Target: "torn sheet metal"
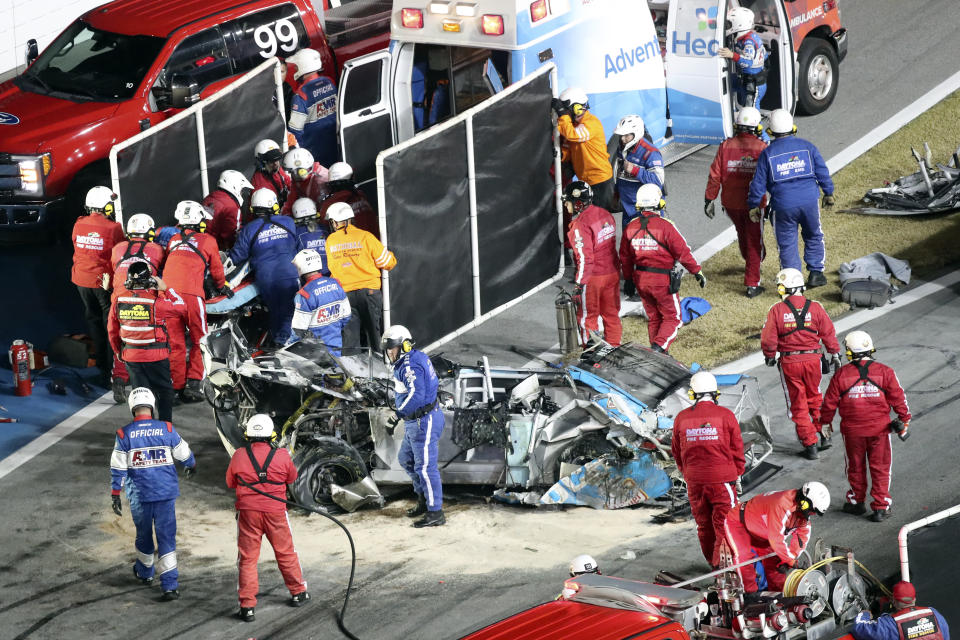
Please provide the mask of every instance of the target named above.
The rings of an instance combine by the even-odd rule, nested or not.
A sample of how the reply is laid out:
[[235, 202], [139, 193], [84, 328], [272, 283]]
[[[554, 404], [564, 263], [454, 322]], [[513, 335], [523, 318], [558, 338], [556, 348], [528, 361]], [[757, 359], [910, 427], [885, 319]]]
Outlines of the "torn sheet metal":
[[379, 508], [384, 506], [385, 501], [372, 477], [366, 476], [359, 481], [343, 486], [331, 482], [330, 489], [332, 501], [348, 512], [352, 512], [364, 506], [375, 505]]
[[666, 494], [671, 486], [671, 481], [666, 472], [655, 463], [654, 457], [651, 453], [637, 450], [635, 459], [624, 460], [614, 455], [606, 455], [589, 462], [555, 484], [541, 497], [540, 504], [566, 504], [588, 506], [598, 509], [616, 509], [643, 503]]
[[911, 152], [918, 166], [918, 171], [879, 188], [869, 190], [863, 198], [864, 202], [873, 206], [842, 210], [846, 212], [875, 215], [911, 215], [950, 212], [960, 209], [960, 147], [955, 151], [949, 165], [938, 164], [934, 168], [929, 147], [925, 142], [923, 156], [911, 147]]

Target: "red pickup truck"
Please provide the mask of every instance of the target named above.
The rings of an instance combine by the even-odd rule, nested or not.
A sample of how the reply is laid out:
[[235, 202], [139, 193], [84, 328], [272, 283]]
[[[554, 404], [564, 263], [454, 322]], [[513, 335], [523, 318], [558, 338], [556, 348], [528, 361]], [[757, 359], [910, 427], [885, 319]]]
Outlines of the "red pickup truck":
[[[379, 19], [370, 12], [390, 12], [378, 3], [342, 3], [318, 0], [115, 0], [85, 13], [56, 38], [19, 76], [0, 85], [0, 240], [18, 240], [26, 232], [49, 232], [58, 226], [67, 228], [82, 210], [83, 197], [91, 186], [108, 183], [107, 156], [112, 145], [164, 120], [185, 107], [190, 86], [198, 86], [205, 97], [273, 55], [283, 58], [306, 46], [318, 50], [324, 58], [324, 73], [336, 81], [340, 64], [353, 57], [384, 48], [389, 40], [388, 28], [369, 28]], [[336, 51], [329, 45], [323, 27], [324, 17], [335, 32]]]

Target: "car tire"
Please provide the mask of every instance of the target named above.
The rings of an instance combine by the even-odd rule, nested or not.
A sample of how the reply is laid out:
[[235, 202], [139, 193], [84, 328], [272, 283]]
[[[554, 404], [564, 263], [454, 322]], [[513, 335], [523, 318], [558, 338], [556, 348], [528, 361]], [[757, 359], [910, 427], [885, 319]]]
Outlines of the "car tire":
[[237, 449], [243, 447], [246, 443], [242, 427], [236, 413], [232, 411], [222, 411], [214, 409], [215, 422], [218, 434], [224, 446], [231, 455]]
[[559, 455], [556, 460], [554, 472], [555, 481], [559, 481], [562, 463], [582, 465], [607, 453], [614, 453], [616, 449], [615, 445], [606, 439], [605, 432], [589, 432], [574, 438], [571, 442]]
[[816, 115], [826, 110], [832, 103], [836, 95], [840, 78], [838, 56], [832, 45], [827, 41], [820, 38], [811, 37], [806, 39], [800, 47], [798, 59], [798, 112], [807, 115]]
[[342, 486], [358, 481], [367, 475], [367, 469], [359, 453], [355, 448], [339, 439], [330, 437], [318, 437], [299, 446], [292, 459], [298, 470], [297, 480], [290, 486], [291, 494], [297, 503], [306, 507], [327, 509], [336, 508], [330, 493], [330, 485], [334, 483]]

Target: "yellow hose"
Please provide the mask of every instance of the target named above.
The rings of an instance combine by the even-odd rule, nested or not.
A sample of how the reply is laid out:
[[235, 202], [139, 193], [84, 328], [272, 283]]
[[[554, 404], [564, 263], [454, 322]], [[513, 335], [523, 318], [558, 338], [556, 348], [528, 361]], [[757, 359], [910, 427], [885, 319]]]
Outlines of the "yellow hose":
[[[788, 576], [785, 584], [783, 592], [785, 596], [790, 597], [795, 596], [797, 586], [802, 579], [808, 572], [819, 568], [833, 562], [840, 561], [847, 562], [846, 556], [837, 556], [825, 559], [813, 564], [806, 569], [791, 572]], [[883, 583], [876, 578], [861, 562], [854, 560], [856, 564], [881, 590], [886, 595], [892, 597], [892, 594]]]

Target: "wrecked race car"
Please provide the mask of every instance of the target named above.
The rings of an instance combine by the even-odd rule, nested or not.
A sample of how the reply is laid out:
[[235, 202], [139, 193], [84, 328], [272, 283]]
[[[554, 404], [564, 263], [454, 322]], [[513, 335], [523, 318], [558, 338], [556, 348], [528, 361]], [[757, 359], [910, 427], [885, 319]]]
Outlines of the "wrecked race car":
[[667, 572], [660, 572], [652, 583], [587, 573], [566, 580], [561, 594], [556, 600], [536, 606], [464, 636], [463, 640], [489, 640], [506, 637], [516, 640], [564, 640], [576, 638], [629, 638], [653, 640], [751, 640], [757, 638], [776, 638], [786, 640], [816, 640], [841, 637], [860, 611], [871, 611], [875, 616], [889, 600], [889, 592], [847, 549], [826, 547], [818, 540], [812, 554], [803, 553], [798, 564], [787, 576], [783, 592], [763, 592], [748, 603], [732, 561], [726, 559], [723, 569], [687, 580]]
[[877, 215], [911, 215], [949, 212], [960, 209], [960, 147], [953, 153], [948, 165], [938, 163], [934, 169], [931, 151], [928, 144], [924, 142], [924, 156], [911, 147], [911, 152], [918, 165], [918, 171], [910, 175], [901, 177], [892, 183], [888, 183], [883, 187], [872, 189], [865, 194], [863, 201], [874, 206], [863, 207], [842, 210], [846, 212]]
[[[439, 444], [439, 469], [444, 484], [494, 486], [503, 501], [537, 504], [583, 504], [599, 508], [618, 508], [669, 496], [685, 495], [684, 483], [671, 457], [672, 417], [691, 403], [684, 392], [692, 372], [668, 356], [630, 345], [613, 348], [602, 343], [587, 350], [576, 367], [555, 365], [536, 368], [491, 367], [486, 357], [475, 367], [462, 366], [439, 356], [431, 357], [440, 378], [438, 397], [447, 424]], [[394, 385], [391, 368], [367, 351], [333, 357], [322, 343], [308, 338], [274, 351], [251, 348], [246, 335], [258, 335], [244, 324], [256, 325], [256, 311], [248, 310], [229, 317], [202, 342], [210, 374], [204, 384], [206, 396], [214, 410], [217, 430], [229, 453], [243, 444], [242, 425], [254, 413], [272, 414], [278, 431], [278, 445], [289, 448], [300, 475], [292, 488], [293, 498], [307, 506], [337, 506], [351, 511], [366, 504], [383, 504], [377, 485], [408, 485], [411, 479], [396, 461], [404, 430], [388, 431]], [[748, 469], [756, 467], [773, 449], [756, 379], [745, 376], [720, 376], [721, 403], [735, 411], [743, 429]]]

